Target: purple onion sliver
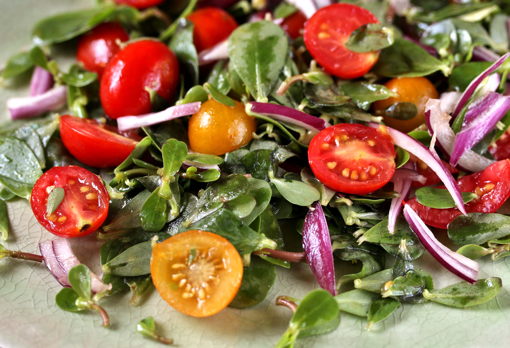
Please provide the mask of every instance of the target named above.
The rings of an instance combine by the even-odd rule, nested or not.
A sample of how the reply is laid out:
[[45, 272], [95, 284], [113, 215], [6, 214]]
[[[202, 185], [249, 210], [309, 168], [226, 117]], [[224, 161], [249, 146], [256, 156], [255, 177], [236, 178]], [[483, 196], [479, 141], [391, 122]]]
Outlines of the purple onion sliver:
[[48, 111], [57, 110], [65, 105], [67, 101], [67, 86], [58, 86], [40, 95], [32, 97], [27, 97], [11, 98], [7, 100], [7, 107], [9, 110], [12, 119], [28, 118], [40, 115]]
[[480, 83], [488, 76], [498, 69], [503, 63], [510, 55], [510, 52], [501, 57], [493, 64], [487, 69], [475, 78], [468, 86], [464, 92], [453, 112], [452, 116], [454, 120], [455, 119], [474, 92]]
[[437, 51], [434, 47], [421, 43], [420, 41], [413, 38], [407, 35], [404, 35], [403, 37], [404, 39], [413, 43], [420, 46], [422, 48], [428, 53], [434, 57], [438, 56], [437, 55]]
[[474, 105], [470, 106], [466, 114], [467, 119], [469, 114], [469, 123], [462, 127], [461, 131], [457, 134], [451, 155], [450, 164], [455, 166], [466, 151], [470, 149], [485, 137], [496, 125], [501, 119], [510, 109], [510, 97], [501, 95], [492, 91], [485, 97]]
[[314, 1], [312, 0], [287, 0], [286, 2], [297, 7], [300, 11], [304, 13], [307, 18], [309, 18], [317, 11], [318, 7]]
[[327, 223], [321, 204], [318, 201], [313, 203], [305, 218], [303, 229], [303, 248], [308, 262], [315, 277], [322, 288], [328, 291], [334, 296], [336, 295], [335, 274], [330, 235]]
[[119, 132], [131, 129], [158, 124], [167, 121], [181, 117], [191, 115], [199, 111], [202, 102], [194, 102], [191, 103], [173, 106], [159, 112], [136, 116], [125, 116], [117, 119]]
[[473, 284], [476, 283], [478, 276], [478, 263], [449, 249], [438, 241], [430, 230], [409, 205], [404, 206], [404, 215], [411, 228], [416, 234], [427, 251], [440, 263], [448, 270], [464, 280]]
[[[419, 174], [409, 168], [412, 168], [412, 164], [408, 162], [404, 166], [404, 168], [397, 169], [395, 172], [397, 176], [393, 175], [392, 180], [394, 180], [394, 191], [398, 192], [400, 196], [392, 199], [388, 216], [388, 229], [390, 234], [393, 234], [395, 231], [395, 227], [397, 219], [399, 214], [402, 209], [402, 201], [408, 198], [411, 187], [413, 179], [410, 177], [414, 174]], [[425, 180], [427, 179], [422, 176]]]
[[[68, 240], [64, 238], [60, 238], [52, 241], [53, 249], [57, 262], [66, 273], [66, 277], [71, 269], [75, 266], [79, 265], [81, 263], [74, 254], [71, 248], [70, 244]], [[93, 273], [90, 271], [91, 281], [91, 290], [95, 293], [101, 293], [112, 289], [112, 284], [107, 285]]]
[[472, 52], [472, 60], [477, 61], [482, 61], [493, 62], [498, 60], [501, 56], [488, 48], [478, 45], [476, 46], [475, 46]]
[[270, 103], [254, 102], [250, 102], [248, 106], [252, 112], [267, 116], [278, 121], [289, 123], [313, 131], [321, 131], [330, 126], [329, 123], [317, 117], [309, 115], [303, 112], [286, 106]]
[[38, 66], [37, 65], [34, 69], [31, 79], [30, 88], [30, 96], [35, 96], [40, 95], [46, 92], [52, 88], [54, 84], [54, 80], [52, 74], [46, 70]]
[[48, 269], [55, 278], [61, 285], [65, 287], [69, 287], [70, 285], [68, 281], [67, 273], [62, 269], [57, 260], [55, 254], [53, 250], [53, 245], [51, 240], [39, 243], [39, 248], [45, 264]]
[[[389, 134], [392, 137], [394, 144], [407, 151], [417, 157], [430, 167], [442, 181], [452, 196], [457, 207], [464, 215], [466, 212], [460, 189], [452, 175], [441, 161], [432, 155], [430, 151], [425, 146], [408, 135], [390, 127], [386, 127]], [[381, 125], [374, 123], [370, 123], [369, 126], [376, 128]]]
[[199, 67], [219, 60], [228, 59], [228, 39], [227, 39], [210, 48], [203, 51], [199, 53], [198, 57]]
[[408, 166], [409, 162], [402, 167], [397, 169], [396, 170], [390, 181], [391, 182], [395, 183], [395, 182], [407, 179], [411, 181], [416, 181], [422, 184], [426, 183], [426, 177], [420, 174], [416, 171], [412, 169], [411, 170], [412, 166]]

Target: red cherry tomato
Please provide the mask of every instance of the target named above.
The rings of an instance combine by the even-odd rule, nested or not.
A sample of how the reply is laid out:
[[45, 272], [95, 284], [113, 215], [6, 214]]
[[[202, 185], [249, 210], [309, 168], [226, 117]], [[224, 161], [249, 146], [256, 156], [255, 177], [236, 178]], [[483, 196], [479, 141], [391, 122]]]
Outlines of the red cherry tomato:
[[366, 9], [354, 5], [343, 3], [338, 3], [321, 8], [306, 22], [304, 32], [304, 42], [306, 47], [315, 60], [329, 73], [343, 79], [351, 79], [360, 77], [367, 73], [373, 65], [377, 62], [379, 55], [378, 51], [363, 53], [357, 53], [349, 50], [344, 45], [353, 31], [366, 24], [373, 23], [378, 23], [377, 18]]
[[100, 99], [106, 115], [114, 119], [124, 116], [151, 113], [150, 95], [146, 88], [152, 89], [169, 102], [173, 99], [179, 81], [179, 65], [175, 54], [164, 44], [158, 41], [146, 39], [130, 43], [115, 55], [105, 69], [100, 85]]
[[[31, 205], [34, 215], [42, 226], [52, 233], [60, 237], [69, 238], [85, 236], [93, 232], [102, 225], [107, 216], [109, 205], [109, 196], [105, 187], [99, 177], [87, 170], [77, 166], [67, 166], [65, 167], [53, 167], [42, 175], [35, 184], [31, 196]], [[48, 206], [54, 204], [49, 200], [50, 194], [57, 188], [62, 188], [64, 193], [63, 199], [53, 211], [48, 211]]]
[[[495, 163], [486, 168], [485, 170], [465, 176], [458, 180], [458, 184], [462, 192], [471, 192], [475, 193], [479, 196], [465, 205], [467, 213], [475, 212], [494, 213], [510, 196], [510, 160], [506, 159]], [[426, 224], [437, 228], [446, 229], [449, 223], [455, 218], [463, 214], [456, 208], [438, 209], [427, 207], [419, 203], [415, 197], [406, 202], [416, 211], [416, 212]]]
[[385, 126], [381, 126], [377, 129], [368, 127], [358, 124], [338, 124], [322, 131], [313, 138], [309, 146], [308, 152], [309, 164], [316, 177], [325, 185], [340, 192], [354, 194], [366, 194], [374, 191], [384, 186], [391, 178], [395, 170], [395, 152], [392, 138], [387, 134]]
[[99, 81], [106, 65], [117, 52], [120, 51], [120, 47], [117, 41], [124, 42], [129, 40], [129, 35], [119, 23], [113, 22], [109, 22], [107, 23], [103, 23], [96, 27], [86, 34], [81, 37], [78, 44], [77, 53], [77, 60], [82, 63], [85, 69], [97, 73]]
[[510, 130], [507, 130], [496, 142], [489, 147], [489, 152], [493, 155], [494, 159], [499, 160], [497, 161], [510, 158]]
[[[433, 170], [426, 164], [422, 160], [417, 159], [417, 161], [413, 161], [413, 165], [415, 170], [426, 178], [426, 182], [423, 184], [417, 181], [413, 181], [412, 186], [417, 188], [427, 186], [434, 185], [442, 181]], [[457, 173], [459, 171], [455, 167], [451, 166], [448, 162], [442, 161], [444, 166], [448, 169], [451, 174]]]
[[307, 18], [302, 11], [297, 11], [284, 19], [280, 26], [292, 39], [296, 39], [301, 36], [304, 28], [305, 23]]
[[161, 4], [164, 0], [113, 0], [118, 4], [128, 5], [139, 9], [143, 9]]
[[233, 17], [225, 11], [219, 8], [213, 7], [204, 7], [192, 13], [187, 17], [194, 25], [194, 29], [193, 38], [196, 49], [199, 52], [212, 47], [228, 38], [233, 31], [239, 26]]
[[65, 146], [73, 156], [85, 164], [95, 167], [115, 167], [124, 161], [136, 146], [138, 142], [132, 139], [120, 135], [115, 127], [102, 125], [94, 120], [88, 119], [83, 119], [69, 115], [65, 115], [60, 118], [60, 135]]

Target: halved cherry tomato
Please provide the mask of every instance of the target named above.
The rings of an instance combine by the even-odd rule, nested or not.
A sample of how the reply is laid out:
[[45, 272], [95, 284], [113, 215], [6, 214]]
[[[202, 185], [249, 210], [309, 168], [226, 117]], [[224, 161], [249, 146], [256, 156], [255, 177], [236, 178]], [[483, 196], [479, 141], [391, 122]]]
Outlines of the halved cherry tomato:
[[123, 116], [147, 114], [151, 112], [150, 96], [147, 88], [154, 90], [163, 98], [170, 102], [174, 98], [179, 78], [179, 65], [175, 55], [163, 42], [147, 39], [130, 43], [115, 55], [107, 65], [100, 83], [100, 99], [106, 115], [115, 119]]
[[119, 23], [113, 22], [106, 23], [103, 23], [94, 28], [86, 34], [81, 37], [78, 43], [77, 54], [77, 60], [82, 63], [85, 69], [97, 73], [100, 80], [106, 65], [111, 59], [120, 49], [118, 42], [124, 42], [129, 40], [129, 36], [125, 29]]
[[359, 53], [351, 51], [345, 47], [345, 43], [353, 31], [366, 24], [373, 23], [378, 23], [377, 18], [367, 10], [358, 6], [345, 3], [337, 3], [322, 8], [313, 14], [306, 23], [304, 31], [304, 42], [306, 47], [314, 59], [329, 73], [343, 79], [352, 79], [360, 77], [367, 73], [377, 61], [379, 56], [379, 51], [363, 53]]
[[[31, 205], [34, 215], [42, 226], [52, 233], [60, 237], [71, 238], [89, 235], [102, 225], [107, 216], [109, 205], [109, 196], [104, 185], [98, 176], [83, 168], [76, 166], [68, 166], [64, 167], [53, 167], [42, 175], [35, 184], [31, 196]], [[52, 212], [48, 212], [48, 198], [55, 188], [62, 188], [64, 192], [64, 197], [56, 209]]]
[[118, 4], [128, 5], [139, 9], [143, 9], [161, 4], [164, 0], [113, 0]]
[[[422, 160], [417, 159], [417, 161], [413, 161], [414, 170], [426, 178], [426, 182], [423, 184], [417, 181], [413, 181], [412, 186], [417, 188], [427, 186], [434, 185], [442, 181], [433, 170], [426, 164]], [[443, 164], [448, 170], [452, 174], [457, 173], [458, 170], [445, 161], [442, 160]]]
[[187, 18], [194, 24], [193, 41], [198, 52], [199, 52], [212, 47], [228, 38], [233, 31], [238, 27], [238, 25], [234, 18], [227, 12], [217, 7], [204, 7], [190, 14]]
[[72, 155], [84, 164], [95, 167], [115, 167], [124, 161], [137, 145], [138, 141], [120, 135], [115, 127], [102, 125], [91, 119], [84, 119], [68, 115], [65, 115], [60, 118], [60, 135], [65, 146]]
[[339, 192], [363, 195], [374, 191], [384, 186], [393, 176], [395, 169], [395, 152], [392, 139], [383, 125], [376, 129], [359, 124], [337, 124], [322, 131], [313, 138], [309, 146], [308, 152], [309, 164], [316, 177], [325, 185]]
[[241, 257], [233, 245], [224, 238], [216, 234], [199, 230], [193, 230], [178, 234], [155, 246], [153, 250], [151, 262], [151, 274], [154, 285], [164, 300], [177, 310], [185, 314], [196, 317], [206, 317], [217, 313], [226, 307], [234, 298], [241, 284], [243, 273], [243, 266]]
[[188, 126], [188, 134], [191, 149], [196, 152], [207, 154], [221, 155], [235, 150], [249, 143], [252, 139], [252, 133], [256, 131], [256, 122], [255, 118], [246, 114], [243, 104], [236, 101], [235, 107], [229, 107], [212, 99], [203, 103], [199, 111], [190, 118]]
[[489, 152], [491, 153], [495, 160], [501, 160], [510, 158], [510, 129], [506, 129], [508, 130], [494, 143], [489, 146]]
[[284, 19], [280, 26], [291, 38], [296, 39], [301, 36], [302, 36], [305, 23], [308, 20], [304, 13], [299, 10]]
[[[462, 192], [471, 192], [475, 193], [479, 196], [466, 204], [465, 207], [468, 213], [476, 212], [487, 213], [494, 213], [510, 196], [510, 160], [506, 159], [495, 163], [491, 165], [481, 172], [474, 173], [463, 177], [458, 180], [458, 184]], [[419, 203], [415, 197], [406, 202], [408, 203], [426, 224], [437, 228], [446, 229], [449, 223], [455, 218], [463, 214], [457, 208], [439, 209], [427, 207]]]
[[438, 93], [435, 87], [427, 78], [421, 77], [405, 77], [401, 78], [394, 78], [384, 85], [398, 96], [392, 97], [374, 102], [372, 107], [376, 115], [383, 115], [386, 108], [396, 103], [403, 102], [415, 103], [417, 110], [416, 116], [408, 120], [401, 120], [390, 117], [384, 117], [384, 123], [391, 127], [406, 133], [413, 130], [425, 122], [425, 105], [429, 99], [438, 99]]

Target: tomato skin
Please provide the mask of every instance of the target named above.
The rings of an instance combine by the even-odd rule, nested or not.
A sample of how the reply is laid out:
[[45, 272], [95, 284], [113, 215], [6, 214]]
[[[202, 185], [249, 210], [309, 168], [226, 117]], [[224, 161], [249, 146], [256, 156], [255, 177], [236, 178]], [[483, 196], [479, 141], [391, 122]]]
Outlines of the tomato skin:
[[256, 122], [255, 118], [246, 114], [243, 104], [236, 101], [236, 107], [230, 107], [211, 99], [202, 104], [199, 111], [190, 118], [188, 126], [188, 135], [191, 149], [196, 152], [207, 154], [221, 155], [235, 150], [249, 143], [252, 139], [252, 133], [256, 131]]
[[65, 146], [72, 155], [84, 164], [95, 167], [115, 167], [124, 161], [134, 149], [138, 142], [132, 139], [127, 138], [119, 134], [115, 127], [101, 125], [94, 120], [88, 119], [83, 119], [69, 115], [65, 115], [60, 118], [60, 135]]
[[501, 160], [510, 158], [510, 131], [508, 128], [507, 130], [495, 143], [490, 145], [489, 148], [489, 152], [491, 153], [495, 160]]
[[[34, 215], [42, 226], [50, 232], [60, 237], [71, 238], [89, 235], [102, 225], [107, 216], [109, 205], [109, 196], [105, 187], [99, 177], [85, 169], [77, 166], [68, 166], [64, 167], [53, 167], [42, 175], [33, 187], [31, 198], [31, 205]], [[65, 192], [64, 198], [56, 210], [49, 217], [47, 213], [48, 199], [51, 187], [62, 187]]]
[[97, 73], [99, 81], [100, 80], [106, 65], [117, 52], [120, 51], [120, 47], [117, 41], [125, 42], [129, 40], [129, 35], [119, 23], [113, 22], [107, 22], [99, 25], [86, 34], [81, 37], [78, 43], [77, 52], [77, 60], [82, 63], [85, 69]]
[[113, 57], [106, 67], [100, 83], [100, 97], [101, 103], [107, 116], [114, 119], [124, 116], [151, 113], [150, 95], [146, 87], [156, 91], [162, 97], [171, 103], [177, 88], [179, 77], [179, 65], [175, 55], [165, 44], [154, 40], [146, 39], [133, 42], [127, 45]]
[[[510, 196], [510, 160], [506, 159], [492, 164], [483, 171], [471, 174], [460, 178], [457, 182], [462, 192], [473, 192], [478, 194], [479, 198], [467, 203], [465, 206], [467, 213], [479, 212], [484, 213], [495, 213]], [[457, 208], [441, 209], [437, 209], [424, 206], [417, 201], [416, 196], [407, 202], [427, 225], [442, 229], [446, 229], [449, 223], [455, 218], [463, 214]]]
[[383, 115], [386, 108], [398, 102], [410, 102], [415, 104], [417, 108], [417, 114], [414, 118], [407, 120], [401, 120], [389, 117], [384, 117], [384, 123], [389, 126], [403, 132], [407, 133], [413, 130], [425, 122], [425, 105], [429, 99], [437, 99], [439, 95], [435, 87], [429, 80], [424, 77], [402, 77], [392, 79], [385, 84], [388, 89], [397, 94], [397, 96], [374, 102], [372, 107], [376, 115]]
[[[177, 310], [185, 314], [196, 317], [206, 317], [217, 313], [226, 307], [234, 298], [241, 284], [243, 273], [243, 266], [241, 257], [233, 245], [224, 238], [216, 234], [199, 230], [193, 230], [180, 233], [156, 245], [153, 249], [151, 264], [151, 273], [154, 285], [164, 300]], [[191, 250], [195, 250], [195, 257], [191, 256]]]
[[299, 10], [284, 19], [280, 26], [292, 39], [296, 39], [302, 36], [302, 32], [304, 28], [307, 18], [304, 13]]
[[199, 52], [211, 48], [228, 38], [233, 31], [238, 27], [238, 25], [234, 18], [227, 12], [217, 7], [204, 7], [193, 12], [187, 17], [194, 25], [193, 40], [198, 53]]
[[392, 138], [388, 135], [383, 125], [377, 129], [364, 126], [360, 124], [337, 124], [322, 131], [315, 136], [310, 143], [308, 151], [309, 164], [316, 177], [325, 185], [339, 192], [363, 195], [379, 189], [385, 185], [392, 177], [396, 167], [395, 162], [395, 152]]
[[363, 53], [357, 53], [349, 50], [344, 45], [353, 31], [366, 24], [373, 23], [379, 23], [376, 17], [366, 9], [353, 5], [345, 3], [337, 3], [322, 8], [313, 14], [306, 23], [304, 31], [304, 42], [306, 47], [314, 59], [323, 67], [325, 71], [342, 79], [352, 79], [360, 77], [366, 74], [378, 60], [379, 55], [378, 51]]
[[118, 4], [131, 6], [136, 8], [139, 9], [143, 9], [161, 4], [164, 0], [114, 0], [114, 2]]

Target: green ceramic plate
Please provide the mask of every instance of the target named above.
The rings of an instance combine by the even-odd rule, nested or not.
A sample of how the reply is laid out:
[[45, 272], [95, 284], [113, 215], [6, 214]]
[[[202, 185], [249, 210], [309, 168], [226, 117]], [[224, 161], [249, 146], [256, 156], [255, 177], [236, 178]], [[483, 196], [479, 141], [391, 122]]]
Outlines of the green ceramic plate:
[[[278, 280], [266, 300], [253, 308], [242, 310], [228, 309], [210, 318], [198, 319], [185, 316], [171, 309], [159, 296], [155, 290], [150, 291], [138, 308], [128, 305], [129, 296], [103, 299], [101, 303], [111, 316], [111, 329], [102, 329], [100, 317], [93, 313], [71, 313], [60, 310], [55, 304], [55, 296], [61, 287], [43, 265], [3, 258], [0, 262], [0, 348], [62, 347], [160, 347], [161, 345], [144, 338], [135, 331], [136, 323], [148, 316], [153, 316], [162, 335], [173, 338], [179, 347], [273, 347], [287, 326], [292, 313], [285, 308], [275, 306], [275, 299], [282, 294], [300, 298], [317, 286], [309, 270], [303, 265], [293, 266], [291, 270], [279, 270]], [[339, 327], [334, 333], [300, 341], [298, 347], [504, 347], [510, 346], [510, 297], [507, 290], [510, 285], [510, 261], [480, 261], [480, 277], [497, 276], [503, 279], [504, 288], [496, 298], [489, 303], [463, 310], [444, 307], [431, 303], [420, 305], [404, 305], [384, 323], [374, 325], [370, 332], [365, 331], [366, 321], [343, 313]], [[0, 61], [4, 62], [12, 54], [30, 45], [30, 29], [35, 21], [48, 15], [94, 5], [92, 0], [0, 0], [0, 26], [2, 30]], [[8, 205], [12, 230], [6, 245], [10, 249], [38, 253], [37, 243], [54, 237], [41, 228], [32, 214], [28, 202], [17, 201]], [[81, 260], [94, 270], [99, 263], [98, 250], [100, 244], [91, 238], [72, 241], [73, 248]], [[436, 287], [442, 287], [458, 281], [454, 276], [445, 271], [430, 257], [424, 256], [425, 268], [434, 274]], [[7, 98], [28, 93], [25, 86], [11, 86], [0, 91], [0, 117], [2, 121], [9, 119], [4, 105]]]

